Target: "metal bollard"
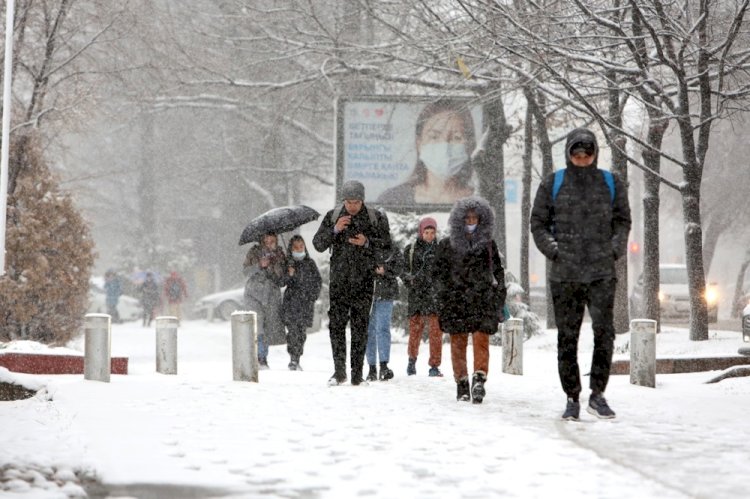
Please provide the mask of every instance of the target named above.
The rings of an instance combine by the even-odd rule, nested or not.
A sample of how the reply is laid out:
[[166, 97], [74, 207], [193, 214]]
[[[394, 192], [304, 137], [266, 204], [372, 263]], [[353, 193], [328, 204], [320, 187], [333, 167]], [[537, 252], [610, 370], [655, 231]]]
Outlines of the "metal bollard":
[[257, 313], [250, 311], [236, 311], [231, 314], [233, 381], [245, 381], [258, 382], [258, 378], [259, 366], [258, 362], [257, 329]]
[[630, 344], [630, 383], [636, 385], [650, 387], [655, 387], [656, 356], [656, 339], [657, 321], [646, 319], [635, 319], [631, 321], [630, 329], [631, 333]]
[[510, 374], [519, 375], [523, 375], [523, 319], [511, 318], [502, 323], [502, 372]]
[[156, 324], [156, 371], [162, 374], [177, 374], [177, 337], [178, 321], [177, 317], [171, 316], [160, 316], [155, 318]]
[[111, 316], [107, 314], [86, 314], [84, 321], [84, 379], [105, 382], [110, 382], [111, 364]]

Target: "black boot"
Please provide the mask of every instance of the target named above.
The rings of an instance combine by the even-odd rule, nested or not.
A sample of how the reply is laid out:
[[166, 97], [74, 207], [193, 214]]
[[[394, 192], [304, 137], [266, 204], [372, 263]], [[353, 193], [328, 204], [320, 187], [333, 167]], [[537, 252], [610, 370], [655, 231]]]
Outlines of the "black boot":
[[416, 358], [409, 358], [407, 368], [407, 375], [416, 375]]
[[367, 381], [376, 381], [377, 379], [377, 370], [375, 365], [370, 365], [369, 368], [369, 372], [366, 378]]
[[457, 382], [457, 401], [467, 401], [471, 400], [470, 387], [468, 378], [463, 378]]
[[391, 379], [395, 376], [394, 375], [393, 371], [389, 368], [388, 367], [386, 362], [381, 362], [380, 365], [380, 380], [382, 381], [386, 381]]
[[363, 370], [360, 369], [356, 370], [352, 370], [351, 373], [351, 384], [356, 386], [361, 384], [364, 380], [362, 375], [362, 371]]
[[473, 400], [473, 403], [477, 404], [482, 403], [485, 393], [484, 383], [486, 382], [486, 376], [484, 372], [478, 371], [473, 374], [472, 381], [472, 387], [471, 392]]

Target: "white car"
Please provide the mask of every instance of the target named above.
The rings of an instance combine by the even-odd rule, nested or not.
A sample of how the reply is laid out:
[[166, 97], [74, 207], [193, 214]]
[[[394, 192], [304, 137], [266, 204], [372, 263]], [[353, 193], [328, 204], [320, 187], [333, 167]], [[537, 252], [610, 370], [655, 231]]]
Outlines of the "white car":
[[[120, 315], [120, 319], [124, 321], [137, 320], [141, 319], [143, 314], [142, 307], [139, 300], [133, 297], [126, 295], [121, 295], [118, 301], [117, 309]], [[107, 313], [106, 296], [104, 289], [94, 282], [91, 281], [89, 291], [89, 302], [88, 313]]]
[[[659, 264], [660, 282], [658, 297], [660, 304], [660, 315], [664, 318], [690, 318], [690, 302], [687, 269], [685, 265], [679, 264]], [[705, 298], [707, 305], [709, 323], [715, 323], [718, 319], [718, 309], [719, 293], [714, 283], [707, 285]], [[630, 298], [630, 310], [631, 318], [643, 313], [643, 275], [641, 275], [633, 289]]]
[[203, 318], [210, 321], [214, 318], [218, 318], [226, 321], [230, 320], [232, 312], [242, 309], [244, 302], [244, 286], [240, 287], [207, 295], [199, 299], [194, 306], [193, 314], [195, 318]]

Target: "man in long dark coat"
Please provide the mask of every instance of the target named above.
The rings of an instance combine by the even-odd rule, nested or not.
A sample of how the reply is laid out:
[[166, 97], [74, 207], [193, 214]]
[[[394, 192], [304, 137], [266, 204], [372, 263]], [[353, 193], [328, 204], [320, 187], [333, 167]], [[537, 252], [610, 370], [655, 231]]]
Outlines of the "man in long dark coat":
[[372, 300], [374, 271], [376, 264], [375, 255], [377, 251], [388, 251], [391, 246], [391, 241], [388, 220], [383, 214], [364, 205], [365, 187], [358, 181], [346, 181], [342, 188], [343, 205], [327, 213], [313, 239], [313, 245], [319, 253], [331, 249], [329, 291], [330, 297], [329, 328], [334, 366], [334, 372], [329, 384], [340, 384], [346, 382], [346, 324], [350, 323], [351, 334], [350, 363], [352, 385], [359, 385], [363, 380], [363, 367], [368, 331], [368, 319]]

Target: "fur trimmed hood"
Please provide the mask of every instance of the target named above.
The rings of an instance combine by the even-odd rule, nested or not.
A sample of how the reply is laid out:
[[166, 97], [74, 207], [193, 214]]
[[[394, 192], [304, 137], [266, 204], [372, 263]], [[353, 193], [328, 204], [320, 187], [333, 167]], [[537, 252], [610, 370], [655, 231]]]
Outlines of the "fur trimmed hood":
[[[486, 200], [480, 197], [474, 197], [459, 199], [454, 205], [450, 213], [448, 221], [448, 229], [450, 244], [453, 249], [459, 253], [464, 254], [468, 253], [473, 247], [480, 247], [485, 248], [487, 244], [492, 240], [494, 231], [495, 217], [494, 211]], [[473, 239], [470, 243], [465, 234], [465, 224], [464, 220], [466, 213], [470, 210], [474, 210], [480, 219]]]

